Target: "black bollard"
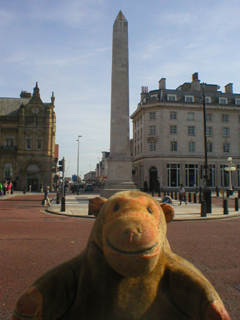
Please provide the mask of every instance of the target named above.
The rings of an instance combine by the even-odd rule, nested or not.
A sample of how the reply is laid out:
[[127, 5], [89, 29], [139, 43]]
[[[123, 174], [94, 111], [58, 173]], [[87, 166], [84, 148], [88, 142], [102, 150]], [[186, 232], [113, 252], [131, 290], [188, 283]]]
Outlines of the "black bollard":
[[203, 194], [199, 193], [199, 204], [201, 204], [202, 200], [202, 195]]
[[198, 194], [194, 193], [194, 203], [197, 203], [197, 195]]
[[64, 211], [65, 211], [65, 199], [64, 195], [61, 199], [61, 212]]
[[11, 194], [13, 194], [13, 185], [11, 188]]
[[201, 217], [206, 217], [207, 215], [206, 210], [207, 212], [206, 206], [206, 202], [203, 200], [201, 203]]
[[164, 188], [164, 196], [166, 196], [166, 190]]
[[60, 203], [59, 198], [59, 192], [57, 192], [57, 198], [56, 203], [59, 204]]
[[238, 190], [238, 198], [240, 198], [240, 190]]
[[217, 186], [216, 187], [216, 197], [219, 197], [219, 190]]
[[192, 196], [190, 192], [188, 194], [188, 202], [190, 202], [191, 204], [192, 200]]
[[26, 194], [26, 186], [24, 186], [23, 190], [23, 194]]
[[223, 213], [224, 215], [228, 215], [229, 214], [228, 205], [228, 201], [229, 200], [225, 199], [223, 201]]
[[167, 190], [167, 196], [169, 196], [169, 190]]
[[239, 209], [238, 198], [235, 198], [235, 211], [239, 211]]

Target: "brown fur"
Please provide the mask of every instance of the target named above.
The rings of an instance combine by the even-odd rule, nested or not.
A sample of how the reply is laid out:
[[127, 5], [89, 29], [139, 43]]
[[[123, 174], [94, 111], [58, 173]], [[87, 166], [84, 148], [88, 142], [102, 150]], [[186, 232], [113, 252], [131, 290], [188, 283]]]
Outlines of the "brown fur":
[[96, 198], [90, 201], [89, 211], [97, 217], [86, 248], [79, 256], [49, 271], [35, 281], [29, 289], [18, 300], [12, 320], [21, 320], [30, 318], [34, 320], [52, 320], [56, 319], [67, 320], [111, 320], [155, 320], [231, 320], [220, 298], [208, 280], [191, 264], [180, 257], [172, 253], [166, 237], [166, 222], [171, 222], [175, 213], [170, 205], [160, 205], [150, 196], [144, 193], [135, 191], [117, 193], [108, 200], [103, 198]]

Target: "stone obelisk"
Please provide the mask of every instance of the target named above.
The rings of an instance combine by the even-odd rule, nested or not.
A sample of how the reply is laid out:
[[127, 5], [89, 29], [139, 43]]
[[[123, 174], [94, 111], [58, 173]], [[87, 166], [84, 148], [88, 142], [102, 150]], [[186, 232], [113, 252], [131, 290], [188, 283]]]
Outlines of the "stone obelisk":
[[129, 125], [129, 71], [128, 48], [128, 23], [121, 11], [120, 11], [114, 23], [113, 28], [112, 53], [112, 71], [111, 94], [111, 110], [110, 155], [108, 159], [108, 181], [103, 191], [102, 195], [107, 198], [119, 191], [130, 189], [137, 189], [132, 181], [132, 162], [130, 154]]

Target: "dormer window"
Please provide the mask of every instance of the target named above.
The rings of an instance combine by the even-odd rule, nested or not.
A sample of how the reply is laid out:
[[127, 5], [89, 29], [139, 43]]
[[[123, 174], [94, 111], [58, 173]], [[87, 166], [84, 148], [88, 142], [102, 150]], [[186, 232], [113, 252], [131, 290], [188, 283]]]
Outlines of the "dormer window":
[[194, 96], [185, 96], [185, 102], [194, 102]]
[[205, 102], [206, 104], [210, 104], [211, 102], [211, 97], [205, 97]]
[[167, 95], [167, 100], [170, 101], [177, 101], [177, 99], [176, 95], [170, 94]]
[[227, 104], [228, 102], [227, 98], [219, 98], [219, 104]]

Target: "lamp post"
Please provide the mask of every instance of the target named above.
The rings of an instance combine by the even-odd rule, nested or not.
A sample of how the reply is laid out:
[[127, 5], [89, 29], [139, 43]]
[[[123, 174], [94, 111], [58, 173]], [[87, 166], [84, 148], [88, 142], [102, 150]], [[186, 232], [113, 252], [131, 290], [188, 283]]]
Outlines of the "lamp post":
[[211, 191], [208, 185], [208, 167], [207, 148], [207, 138], [206, 119], [206, 109], [205, 98], [204, 83], [203, 85], [203, 113], [204, 131], [204, 142], [205, 160], [205, 166], [204, 164], [205, 174], [204, 176], [205, 180], [205, 185], [203, 189], [203, 200], [205, 201], [206, 205], [206, 213], [212, 213], [212, 206], [211, 195]]
[[232, 157], [228, 157], [228, 167], [225, 167], [224, 170], [229, 172], [229, 189], [227, 191], [229, 195], [232, 195], [233, 194], [232, 181], [232, 176], [231, 172], [236, 170], [236, 166], [235, 165], [232, 161]]
[[77, 138], [78, 144], [78, 148], [77, 163], [77, 195], [79, 195], [79, 185], [78, 181], [79, 171], [79, 146], [80, 138], [83, 136], [79, 135], [78, 136], [78, 140]]

